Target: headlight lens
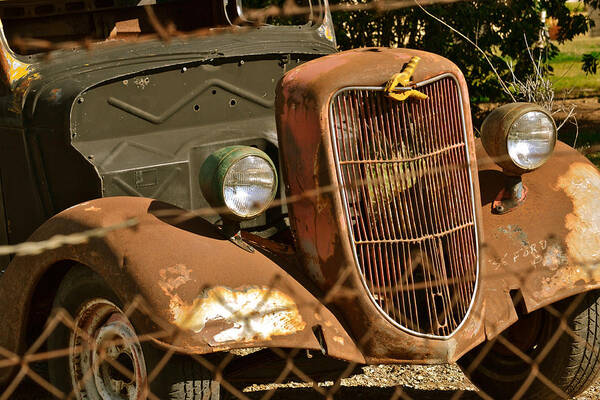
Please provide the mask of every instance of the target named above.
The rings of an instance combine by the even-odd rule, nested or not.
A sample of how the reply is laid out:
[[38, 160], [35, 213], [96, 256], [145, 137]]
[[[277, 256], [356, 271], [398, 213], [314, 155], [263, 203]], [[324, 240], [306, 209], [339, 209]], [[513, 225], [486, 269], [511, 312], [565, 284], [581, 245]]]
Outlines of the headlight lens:
[[[219, 213], [228, 218], [237, 219], [251, 219], [263, 212], [271, 203], [275, 197], [278, 184], [275, 166], [267, 154], [257, 148], [246, 146], [231, 146], [220, 149], [213, 153], [205, 160], [200, 172], [200, 184], [203, 194], [210, 205], [219, 209]], [[227, 208], [228, 212], [224, 212], [223, 208]]]
[[231, 166], [225, 175], [223, 185], [223, 196], [226, 206], [235, 214], [241, 217], [247, 218], [261, 213], [270, 203], [273, 199], [276, 188], [276, 183], [275, 172], [270, 163], [260, 157], [251, 155], [241, 159]]
[[543, 112], [533, 111], [524, 114], [514, 122], [508, 133], [507, 140], [507, 147], [509, 155], [514, 163], [521, 168], [529, 170], [537, 168], [545, 163], [551, 155], [556, 142], [556, 131], [553, 120]]

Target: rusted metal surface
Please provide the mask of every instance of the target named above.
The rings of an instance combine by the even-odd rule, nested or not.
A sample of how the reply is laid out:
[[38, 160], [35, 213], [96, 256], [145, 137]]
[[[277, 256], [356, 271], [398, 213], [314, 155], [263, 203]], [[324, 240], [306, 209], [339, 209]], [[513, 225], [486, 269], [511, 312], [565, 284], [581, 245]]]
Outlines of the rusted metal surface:
[[385, 98], [382, 91], [371, 89], [344, 89], [332, 99], [331, 113], [334, 148], [340, 181], [343, 187], [342, 196], [358, 265], [372, 298], [384, 313], [410, 332], [441, 337], [449, 336], [458, 328], [468, 313], [475, 290], [477, 270], [477, 251], [472, 182], [468, 168], [468, 153], [457, 84], [453, 78], [447, 76], [419, 87], [430, 101], [399, 102]]
[[576, 151], [563, 143], [559, 142], [551, 159], [542, 167], [521, 177], [528, 190], [526, 201], [512, 212], [504, 215], [493, 214], [490, 204], [503, 187], [505, 178], [500, 168], [487, 155], [481, 143], [476, 141], [480, 181], [486, 183], [482, 188], [482, 203], [483, 225], [487, 240], [483, 247], [484, 260], [488, 267], [487, 275], [482, 276], [486, 301], [494, 307], [486, 306], [485, 317], [488, 336], [493, 337], [517, 319], [508, 292], [519, 289], [529, 312], [562, 299], [600, 286], [597, 270], [600, 262], [600, 211], [597, 206], [600, 195], [600, 172], [584, 157]]
[[121, 310], [108, 300], [102, 299], [95, 299], [83, 305], [74, 320], [75, 330], [71, 335], [69, 351], [69, 370], [72, 381], [78, 383], [73, 386], [76, 398], [94, 399], [114, 398], [134, 400], [141, 400], [147, 398], [147, 376], [146, 367], [141, 346], [136, 333], [133, 327]]
[[500, 191], [495, 199], [492, 203], [492, 209], [495, 214], [504, 214], [511, 211], [520, 205], [526, 200], [527, 188], [523, 183], [520, 175], [514, 176], [507, 176], [505, 178], [505, 183], [504, 188]]
[[31, 64], [26, 63], [18, 59], [8, 46], [4, 32], [2, 23], [0, 20], [0, 57], [1, 81], [4, 85], [6, 90], [12, 88], [16, 82], [30, 73], [33, 68]]
[[[479, 343], [500, 333], [517, 319], [510, 291], [520, 290], [529, 312], [571, 295], [600, 286], [595, 275], [600, 250], [599, 213], [595, 204], [600, 195], [600, 173], [584, 157], [564, 144], [558, 144], [554, 155], [545, 166], [523, 176], [529, 194], [521, 206], [505, 216], [493, 214], [490, 205], [504, 187], [505, 175], [487, 155], [480, 141], [473, 139], [466, 84], [457, 66], [440, 57], [415, 50], [361, 49], [318, 59], [290, 71], [279, 85], [277, 100], [278, 135], [287, 193], [300, 199], [289, 204], [295, 244], [287, 246], [244, 235], [258, 251], [250, 254], [224, 239], [211, 224], [199, 218], [181, 220], [176, 208], [150, 199], [117, 197], [85, 202], [56, 215], [34, 233], [32, 241], [114, 224], [135, 217], [140, 221], [135, 229], [115, 231], [86, 245], [67, 246], [35, 256], [14, 258], [0, 281], [0, 292], [12, 301], [0, 309], [0, 343], [7, 351], [21, 354], [25, 351], [24, 333], [32, 294], [47, 268], [68, 259], [88, 266], [101, 275], [123, 304], [137, 304], [140, 295], [145, 312], [131, 314], [138, 333], [150, 334], [155, 344], [183, 353], [207, 353], [238, 348], [285, 347], [324, 350], [331, 357], [362, 363], [440, 363], [453, 361]], [[431, 199], [438, 212], [410, 211], [411, 202], [404, 200], [415, 230], [404, 238], [411, 241], [438, 231], [424, 229], [468, 225], [479, 239], [480, 267], [471, 308], [462, 324], [456, 324], [453, 334], [440, 338], [415, 335], [394, 325], [380, 310], [364, 285], [364, 272], [357, 264], [342, 191], [319, 189], [345, 187], [337, 175], [334, 149], [343, 154], [332, 141], [330, 114], [331, 98], [340, 88], [360, 86], [381, 87], [415, 55], [423, 60], [412, 78], [416, 83], [442, 76], [453, 76], [462, 95], [455, 102], [464, 109], [465, 140], [460, 143], [465, 153], [426, 166], [388, 154], [381, 161], [414, 163], [414, 179], [432, 183], [454, 168], [456, 176], [447, 182], [464, 193], [442, 193]], [[379, 213], [363, 214], [364, 239], [383, 241], [364, 253], [372, 274], [387, 277], [401, 262], [392, 263], [374, 250], [393, 255], [393, 245], [386, 242], [404, 237], [390, 235], [404, 226], [385, 202], [385, 179], [371, 190], [350, 191], [350, 196], [372, 196]], [[424, 164], [436, 151], [432, 144], [451, 145], [449, 127], [440, 123], [426, 128]], [[465, 264], [473, 254], [474, 240], [457, 237], [457, 249], [466, 249], [449, 262]], [[427, 100], [439, 105], [436, 112], [448, 105], [452, 91], [433, 91]], [[372, 158], [343, 158], [347, 178], [355, 160], [371, 166]], [[397, 171], [404, 180], [404, 192], [414, 189], [415, 183]], [[473, 260], [470, 271], [465, 269], [464, 282], [473, 283]], [[362, 101], [364, 107], [381, 107], [380, 100]], [[8, 368], [0, 370], [0, 381], [7, 379], [12, 371]], [[465, 203], [471, 198], [476, 206], [471, 216]], [[450, 202], [442, 209], [451, 196], [463, 202], [462, 208]], [[472, 193], [468, 193], [467, 172], [472, 176]], [[401, 107], [421, 107], [410, 99]], [[428, 114], [417, 109], [413, 114], [425, 118]], [[375, 168], [379, 179], [387, 174]], [[303, 195], [313, 189], [318, 196]], [[372, 128], [381, 122], [369, 121]]]
[[[31, 240], [42, 240], [58, 233], [67, 234], [95, 226], [105, 226], [134, 217], [140, 219], [137, 229], [116, 231], [87, 245], [63, 247], [34, 257], [16, 257], [8, 267], [0, 282], [0, 292], [13, 300], [0, 310], [0, 319], [4, 322], [0, 330], [0, 342], [6, 350], [21, 354], [24, 350], [25, 317], [30, 306], [29, 300], [38, 281], [46, 269], [60, 260], [72, 260], [88, 266], [98, 273], [115, 292], [123, 304], [132, 304], [138, 295], [142, 297], [145, 309], [144, 313], [135, 313], [131, 318], [138, 332], [153, 334], [155, 344], [186, 353], [205, 353], [236, 348], [255, 347], [297, 347], [317, 350], [321, 348], [311, 329], [321, 326], [330, 356], [364, 363], [363, 357], [337, 317], [312, 294], [296, 279], [305, 280], [295, 265], [278, 265], [274, 256], [269, 258], [260, 252], [248, 253], [222, 237], [212, 225], [197, 217], [174, 226], [168, 223], [168, 218], [158, 218], [161, 213], [178, 214], [177, 209], [150, 199], [138, 198], [106, 198], [92, 201], [73, 207], [54, 217], [36, 231]], [[257, 315], [246, 312], [238, 315], [235, 311], [243, 299], [263, 297], [265, 302]], [[11, 371], [0, 368], [0, 380], [6, 379]], [[216, 307], [220, 297], [224, 302], [223, 309]]]
[[[478, 289], [469, 315], [463, 325], [449, 338], [442, 340], [414, 336], [394, 327], [379, 311], [362, 284], [362, 272], [354, 260], [352, 239], [344, 213], [344, 202], [339, 192], [323, 192], [313, 198], [306, 198], [289, 206], [299, 256], [306, 271], [325, 291], [342, 286], [347, 292], [356, 293], [354, 297], [345, 296], [343, 291], [331, 296], [345, 317], [355, 338], [364, 338], [363, 353], [368, 362], [442, 362], [453, 361], [486, 338], [492, 338], [518, 319], [511, 296], [511, 290], [521, 290], [527, 309], [531, 311], [568, 296], [600, 286], [578, 263], [576, 255], [595, 256], [599, 248], [592, 237], [589, 247], [576, 241], [582, 228], [594, 233], [595, 210], [593, 203], [598, 197], [597, 172], [581, 154], [563, 144], [557, 146], [555, 155], [541, 168], [525, 175], [523, 179], [529, 190], [526, 201], [511, 213], [504, 215], [492, 214], [491, 204], [504, 187], [505, 176], [497, 165], [488, 157], [479, 140], [473, 141], [466, 84], [458, 68], [443, 58], [419, 51], [400, 49], [359, 49], [309, 62], [289, 72], [279, 85], [277, 99], [277, 118], [280, 148], [288, 194], [292, 196], [322, 187], [339, 186], [330, 132], [329, 106], [333, 95], [342, 88], [361, 86], [381, 87], [415, 55], [423, 59], [412, 79], [417, 83], [447, 73], [456, 77], [462, 92], [461, 102], [465, 110], [465, 125], [468, 136], [467, 146], [471, 162], [469, 168], [474, 178], [476, 213], [475, 223], [480, 241], [480, 265]], [[374, 262], [374, 268], [385, 269], [385, 262]], [[440, 136], [440, 130], [433, 127], [428, 134]]]
[[[470, 159], [475, 160], [466, 84], [458, 68], [447, 60], [432, 54], [413, 50], [397, 49], [359, 49], [315, 60], [294, 69], [284, 77], [278, 89], [277, 102], [278, 134], [288, 195], [294, 195], [321, 187], [336, 186], [340, 184], [336, 173], [330, 133], [329, 109], [332, 96], [342, 88], [361, 86], [381, 87], [414, 56], [421, 56], [421, 61], [413, 76], [413, 81], [417, 83], [445, 74], [455, 76], [462, 95], [457, 106], [463, 106], [467, 148]], [[300, 201], [290, 205], [291, 222], [296, 234], [298, 251], [308, 275], [314, 278], [325, 292], [339, 286], [356, 295], [349, 298], [342, 292], [332, 294], [332, 301], [338, 305], [355, 337], [364, 339], [363, 352], [368, 362], [446, 362], [455, 358], [484, 339], [485, 335], [480, 316], [475, 311], [453, 335], [445, 340], [415, 336], [394, 326], [378, 309], [363, 286], [361, 273], [356, 264], [340, 191], [334, 191]], [[476, 166], [473, 162], [469, 167], [473, 180], [475, 204], [479, 204], [479, 189], [476, 177]], [[482, 310], [482, 296], [474, 298], [473, 310]], [[431, 93], [436, 102], [448, 101], [444, 94]], [[429, 131], [443, 138], [443, 130], [434, 127]], [[370, 258], [374, 268], [385, 268], [385, 263], [381, 264]], [[475, 222], [479, 218], [475, 211]], [[435, 142], [440, 138], [431, 138]]]

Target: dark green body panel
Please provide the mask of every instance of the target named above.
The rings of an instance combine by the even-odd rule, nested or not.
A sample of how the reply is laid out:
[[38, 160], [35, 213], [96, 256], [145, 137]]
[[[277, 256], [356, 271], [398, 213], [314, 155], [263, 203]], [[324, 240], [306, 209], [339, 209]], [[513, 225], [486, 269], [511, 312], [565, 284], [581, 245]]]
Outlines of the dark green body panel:
[[207, 206], [195, 176], [205, 158], [213, 151], [223, 146], [238, 144], [256, 146], [277, 160], [277, 144], [273, 105], [275, 85], [286, 71], [305, 61], [336, 51], [332, 43], [320, 37], [315, 29], [295, 26], [254, 28], [168, 42], [152, 41], [108, 43], [93, 46], [90, 50], [59, 51], [51, 53], [48, 58], [28, 57], [23, 60], [33, 64], [30, 74], [19, 81], [13, 93], [0, 97], [0, 166], [6, 221], [7, 243], [23, 242], [47, 218], [73, 205], [97, 197], [121, 195], [132, 195], [156, 198], [187, 209]]

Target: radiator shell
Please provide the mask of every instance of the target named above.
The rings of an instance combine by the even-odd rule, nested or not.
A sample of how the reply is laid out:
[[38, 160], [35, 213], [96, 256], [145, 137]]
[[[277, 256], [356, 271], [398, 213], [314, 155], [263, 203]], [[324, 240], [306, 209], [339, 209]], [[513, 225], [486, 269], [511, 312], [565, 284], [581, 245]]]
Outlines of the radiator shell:
[[419, 335], [399, 328], [383, 314], [365, 288], [364, 280], [357, 267], [342, 196], [331, 135], [330, 108], [332, 97], [341, 89], [349, 87], [381, 87], [415, 55], [422, 59], [413, 76], [413, 81], [417, 83], [448, 74], [454, 78], [460, 88], [471, 176], [473, 180], [473, 196], [476, 233], [482, 244], [479, 187], [467, 87], [461, 71], [448, 60], [436, 55], [416, 50], [380, 48], [368, 48], [348, 51], [320, 58], [297, 67], [284, 76], [278, 85], [276, 99], [278, 133], [283, 172], [289, 204], [289, 212], [299, 257], [307, 273], [325, 293], [325, 303], [335, 305], [344, 316], [355, 339], [362, 343], [364, 355], [369, 362], [426, 362], [430, 363], [453, 361], [483, 340], [485, 336], [481, 315], [482, 297], [476, 292], [468, 316], [457, 330], [446, 336]]

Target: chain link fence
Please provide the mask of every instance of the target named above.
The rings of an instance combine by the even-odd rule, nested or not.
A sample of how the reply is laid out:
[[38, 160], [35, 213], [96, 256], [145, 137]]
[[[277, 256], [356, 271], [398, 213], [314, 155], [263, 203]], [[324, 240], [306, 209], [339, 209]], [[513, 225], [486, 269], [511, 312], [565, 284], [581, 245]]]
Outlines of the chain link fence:
[[[141, 295], [122, 305], [109, 291], [102, 302], [87, 301], [90, 310], [54, 308], [42, 331], [23, 354], [15, 354], [0, 345], [0, 370], [14, 367], [15, 373], [0, 393], [0, 400], [15, 398], [92, 398], [184, 398], [228, 399], [363, 398], [416, 399], [427, 398], [505, 398], [505, 393], [474, 388], [456, 367], [366, 366], [360, 363], [334, 359], [328, 356], [327, 344], [319, 327], [302, 327], [313, 331], [320, 348], [303, 349], [280, 347], [243, 346], [239, 349], [215, 346], [215, 354], [180, 354], [175, 347], [161, 346], [156, 342], [175, 343], [198, 326], [199, 305], [184, 309], [184, 304], [174, 304], [176, 324], [159, 319]], [[569, 393], [577, 393], [599, 370], [598, 293], [593, 291], [546, 306], [532, 314], [526, 314], [521, 292], [510, 293], [521, 320], [507, 331], [480, 345], [460, 360], [462, 369], [476, 380], [486, 379], [496, 374], [514, 399], [547, 397], [569, 398]], [[273, 285], [247, 289], [242, 295], [226, 288], [198, 290], [204, 299], [212, 299], [219, 320], [214, 333], [223, 335], [224, 341], [245, 338], [248, 344], [268, 338], [263, 329], [273, 329], [273, 336], [289, 331], [299, 310], [314, 307], [313, 313], [317, 315], [322, 311], [320, 304], [333, 306], [337, 300], [365, 296], [365, 290], [349, 290], [346, 283], [357, 265], [340, 265], [337, 279], [327, 292], [318, 294], [317, 303], [301, 304], [287, 301], [276, 284], [279, 277], [275, 276]], [[57, 235], [48, 240], [0, 247], [0, 255], [33, 256], [65, 246], [82, 245], [120, 230], [136, 230], [145, 222], [132, 218], [104, 227], [67, 235]], [[536, 244], [529, 244], [508, 257], [532, 257], [531, 269], [512, 270], [506, 254], [496, 254], [495, 249], [487, 249], [491, 262], [500, 265], [507, 279], [516, 279], [523, 288], [544, 258], [553, 258], [553, 237], [552, 232]], [[332, 6], [332, 12], [368, 10], [382, 12], [410, 6], [449, 3], [461, 0], [399, 0], [346, 3]], [[312, 12], [287, 0], [283, 6], [250, 11], [246, 15], [258, 25], [267, 19], [306, 14]], [[174, 38], [220, 34], [210, 29], [181, 33], [173, 26], [163, 26], [149, 5], [145, 11], [159, 38], [167, 42]], [[13, 44], [22, 51], [89, 48], [89, 42], [52, 43], [37, 39], [17, 38]], [[399, 298], [410, 292], [451, 284], [474, 284], [470, 277], [440, 280], [435, 278], [425, 283], [413, 283], [410, 287], [392, 288]], [[275, 202], [272, 207], [296, 202], [345, 189], [329, 185]], [[220, 211], [212, 208], [189, 211], [164, 211], [160, 217], [170, 217], [179, 222]], [[184, 270], [174, 280], [156, 277], [165, 293], [175, 296], [176, 289], [189, 281]], [[592, 282], [599, 259], [582, 261], [576, 268]], [[568, 381], [553, 373], [552, 364], [562, 365], [565, 356], [576, 360], [569, 366]], [[378, 333], [369, 330], [353, 336], [352, 340], [359, 351]], [[353, 183], [360, 186], [403, 186], [406, 182], [390, 182], [387, 176], [383, 182], [370, 180]], [[96, 279], [79, 270], [66, 276], [72, 282], [87, 282]], [[155, 330], [140, 333], [130, 322], [146, 320]], [[446, 309], [458, 307], [463, 295], [459, 290], [450, 296]], [[417, 376], [416, 381], [431, 380], [424, 391], [407, 376]], [[485, 320], [475, 307], [468, 315], [470, 319]], [[478, 277], [480, 282], [502, 278], [492, 273]], [[100, 390], [97, 379], [111, 383]], [[438, 390], [438, 385], [450, 385], [451, 391]], [[565, 348], [575, 349], [570, 355], [563, 352]], [[251, 244], [257, 237], [244, 237]], [[433, 370], [434, 378], [424, 376]], [[441, 311], [432, 317], [442, 318]], [[222, 29], [239, 31], [239, 27]], [[346, 340], [336, 335], [333, 340]], [[64, 282], [58, 290], [65, 290]]]

